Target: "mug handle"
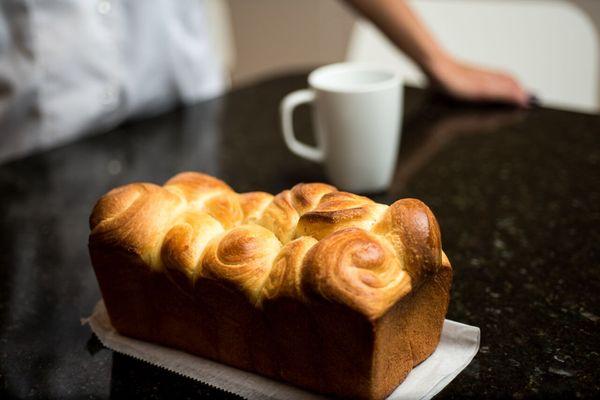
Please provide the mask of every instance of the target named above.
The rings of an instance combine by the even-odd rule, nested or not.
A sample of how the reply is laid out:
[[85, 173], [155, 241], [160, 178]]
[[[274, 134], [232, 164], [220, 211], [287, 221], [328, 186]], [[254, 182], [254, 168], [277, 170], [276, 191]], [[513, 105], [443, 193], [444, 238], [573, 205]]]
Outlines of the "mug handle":
[[313, 147], [298, 141], [295, 136], [293, 126], [293, 112], [296, 107], [302, 104], [314, 102], [315, 94], [313, 90], [309, 89], [303, 89], [290, 93], [285, 96], [280, 105], [281, 124], [284, 140], [290, 151], [299, 156], [312, 161], [321, 162], [324, 160], [324, 151], [322, 147]]

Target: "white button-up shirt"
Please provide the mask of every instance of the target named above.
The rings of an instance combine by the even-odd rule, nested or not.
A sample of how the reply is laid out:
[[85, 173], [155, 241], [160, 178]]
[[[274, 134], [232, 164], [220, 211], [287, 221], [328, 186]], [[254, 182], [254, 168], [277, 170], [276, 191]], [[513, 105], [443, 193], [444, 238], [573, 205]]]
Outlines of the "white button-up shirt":
[[214, 53], [206, 31], [204, 5], [202, 0], [3, 0], [0, 4], [0, 161], [63, 142], [86, 133], [110, 128], [128, 118], [155, 113], [181, 103], [187, 103], [219, 95], [223, 89], [223, 69]]

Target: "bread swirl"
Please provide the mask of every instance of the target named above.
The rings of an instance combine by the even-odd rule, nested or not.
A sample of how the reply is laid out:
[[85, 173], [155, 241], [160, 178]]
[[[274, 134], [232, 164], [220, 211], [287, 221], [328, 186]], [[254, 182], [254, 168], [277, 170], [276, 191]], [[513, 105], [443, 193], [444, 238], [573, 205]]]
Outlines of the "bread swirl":
[[403, 380], [413, 366], [431, 354], [437, 344], [448, 303], [452, 269], [441, 249], [440, 231], [432, 212], [418, 199], [402, 199], [389, 206], [321, 184], [300, 184], [275, 196], [261, 192], [238, 194], [222, 181], [200, 173], [186, 172], [173, 177], [163, 187], [146, 183], [131, 184], [110, 191], [98, 201], [90, 218], [91, 232], [89, 242], [91, 258], [112, 323], [123, 334], [171, 346], [324, 393], [359, 398], [384, 398]]

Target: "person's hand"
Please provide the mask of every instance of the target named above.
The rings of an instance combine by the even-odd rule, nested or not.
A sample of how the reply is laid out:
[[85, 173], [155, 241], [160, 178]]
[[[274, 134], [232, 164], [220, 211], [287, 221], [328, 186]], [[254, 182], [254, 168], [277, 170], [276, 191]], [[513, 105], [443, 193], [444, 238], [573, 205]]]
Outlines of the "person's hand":
[[437, 87], [450, 96], [463, 101], [505, 103], [527, 108], [535, 103], [535, 99], [527, 93], [515, 79], [504, 73], [491, 71], [464, 64], [458, 62], [440, 46], [426, 26], [412, 9], [407, 2], [392, 0], [345, 0], [370, 20], [403, 52], [424, 70], [433, 85]]
[[514, 78], [505, 73], [488, 70], [460, 63], [449, 58], [445, 59], [429, 68], [428, 74], [432, 84], [446, 94], [458, 100], [476, 102], [493, 102], [509, 104], [527, 108], [533, 105], [538, 100], [526, 91]]

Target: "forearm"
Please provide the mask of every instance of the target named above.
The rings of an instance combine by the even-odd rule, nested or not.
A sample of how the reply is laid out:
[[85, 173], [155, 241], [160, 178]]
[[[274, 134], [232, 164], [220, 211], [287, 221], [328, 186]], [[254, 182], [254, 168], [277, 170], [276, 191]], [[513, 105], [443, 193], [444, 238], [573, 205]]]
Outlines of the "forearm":
[[344, 0], [360, 13], [370, 20], [401, 50], [421, 67], [427, 75], [431, 75], [436, 66], [448, 57], [443, 49], [436, 41], [425, 25], [420, 19], [403, 0]]
[[447, 53], [437, 42], [424, 24], [404, 0], [344, 0], [371, 21], [402, 51], [419, 65], [429, 78], [430, 82], [455, 98], [468, 101], [480, 101], [499, 102], [517, 105], [523, 107], [529, 107], [534, 98], [511, 76], [505, 73], [484, 69], [459, 62]]

